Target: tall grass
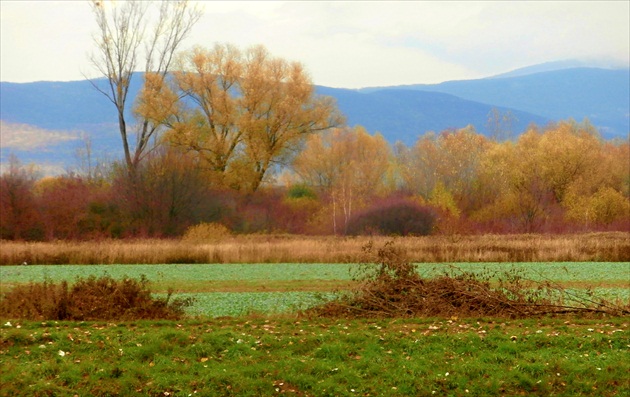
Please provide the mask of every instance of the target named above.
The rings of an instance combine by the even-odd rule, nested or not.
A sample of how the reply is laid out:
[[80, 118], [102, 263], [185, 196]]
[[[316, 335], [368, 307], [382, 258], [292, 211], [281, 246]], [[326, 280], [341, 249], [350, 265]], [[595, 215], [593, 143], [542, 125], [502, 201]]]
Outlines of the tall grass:
[[[153, 264], [176, 263], [354, 263], [360, 261], [361, 247], [370, 241], [381, 245], [391, 237], [312, 237], [281, 235], [249, 235], [228, 237], [219, 241], [205, 242], [192, 242], [176, 240], [112, 240], [93, 242], [49, 242], [35, 243], [0, 241], [0, 265], [39, 264]], [[397, 246], [405, 249], [413, 262], [509, 262], [606, 261], [611, 262], [630, 261], [630, 233], [614, 232], [565, 235], [499, 235], [406, 237], [396, 239]]]

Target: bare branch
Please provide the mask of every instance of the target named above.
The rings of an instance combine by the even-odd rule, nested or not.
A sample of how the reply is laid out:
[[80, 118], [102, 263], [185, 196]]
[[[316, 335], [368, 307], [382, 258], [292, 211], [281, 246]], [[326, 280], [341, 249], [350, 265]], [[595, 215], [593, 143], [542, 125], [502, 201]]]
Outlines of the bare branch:
[[[157, 133], [158, 129], [147, 120], [141, 120], [133, 155], [128, 137], [129, 131], [125, 113], [128, 109], [127, 99], [132, 78], [141, 56], [145, 56], [145, 72], [153, 72], [152, 67], [156, 65], [156, 72], [166, 76], [176, 50], [202, 15], [198, 7], [189, 8], [189, 1], [161, 1], [158, 18], [152, 25], [149, 13], [155, 2], [131, 1], [119, 2], [96, 0], [90, 0], [97, 27], [94, 37], [95, 53], [90, 56], [90, 60], [96, 70], [107, 80], [108, 88], [104, 89], [91, 80], [92, 86], [109, 99], [117, 109], [119, 130], [123, 144], [125, 160], [131, 174], [142, 159], [151, 138]], [[146, 38], [149, 30], [151, 36]]]

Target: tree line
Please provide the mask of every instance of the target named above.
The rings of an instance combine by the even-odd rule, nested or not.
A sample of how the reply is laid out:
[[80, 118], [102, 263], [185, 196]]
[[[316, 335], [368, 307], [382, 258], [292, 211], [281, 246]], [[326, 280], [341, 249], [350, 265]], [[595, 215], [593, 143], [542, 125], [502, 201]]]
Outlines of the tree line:
[[[38, 178], [35, 167], [21, 165], [15, 158], [0, 179], [0, 236], [4, 239], [36, 240], [182, 236], [189, 227], [201, 223], [219, 223], [236, 233], [350, 234], [371, 233], [403, 234], [530, 233], [554, 233], [607, 230], [630, 231], [630, 145], [628, 141], [604, 141], [588, 122], [577, 123], [569, 119], [543, 127], [532, 126], [514, 141], [496, 141], [476, 132], [473, 127], [423, 134], [411, 147], [398, 142], [391, 146], [379, 133], [371, 134], [361, 127], [340, 127], [308, 135], [287, 165], [275, 168], [252, 194], [250, 180], [236, 176], [227, 184], [217, 178], [216, 172], [197, 151], [175, 144], [165, 144], [149, 153], [131, 179], [124, 162], [110, 163], [106, 171], [85, 170], [54, 177]], [[420, 229], [405, 229], [412, 218], [424, 222]], [[356, 228], [367, 223], [373, 228]]]

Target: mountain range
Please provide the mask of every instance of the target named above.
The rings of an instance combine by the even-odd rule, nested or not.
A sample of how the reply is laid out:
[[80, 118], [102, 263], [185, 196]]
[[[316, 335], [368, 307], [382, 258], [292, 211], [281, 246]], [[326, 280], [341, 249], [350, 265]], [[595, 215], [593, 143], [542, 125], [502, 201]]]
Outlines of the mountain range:
[[[427, 84], [349, 89], [316, 86], [317, 94], [335, 97], [340, 111], [345, 115], [348, 126], [361, 125], [372, 133], [379, 132], [391, 143], [399, 141], [411, 146], [423, 133], [473, 125], [479, 133], [490, 134], [485, 127], [492, 109], [511, 113], [514, 119], [512, 126], [514, 136], [518, 136], [532, 123], [543, 126], [553, 121], [572, 119], [579, 121], [588, 118], [605, 139], [622, 138], [627, 140], [630, 129], [630, 69], [608, 69], [557, 65], [540, 65], [482, 79], [443, 82], [439, 84]], [[85, 145], [83, 137], [90, 137], [95, 156], [110, 160], [121, 156], [121, 146], [115, 109], [111, 102], [94, 88], [93, 84], [102, 85], [106, 80], [99, 79], [90, 81], [16, 83], [0, 82], [0, 162], [5, 164], [11, 152], [24, 163], [34, 162], [42, 166], [45, 173], [58, 173], [77, 164], [76, 149]], [[134, 98], [143, 82], [141, 76], [134, 76], [130, 90], [130, 101]]]

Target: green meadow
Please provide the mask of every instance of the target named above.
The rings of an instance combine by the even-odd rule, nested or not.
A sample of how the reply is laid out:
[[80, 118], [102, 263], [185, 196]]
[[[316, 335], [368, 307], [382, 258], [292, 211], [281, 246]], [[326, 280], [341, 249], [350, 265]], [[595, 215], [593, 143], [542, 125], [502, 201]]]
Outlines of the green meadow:
[[549, 318], [518, 320], [492, 319], [406, 319], [356, 320], [305, 318], [289, 316], [248, 316], [214, 319], [191, 319], [177, 322], [157, 321], [114, 323], [85, 322], [4, 322], [0, 329], [0, 396], [281, 396], [552, 396], [626, 396], [630, 391], [630, 338], [627, 318]]

